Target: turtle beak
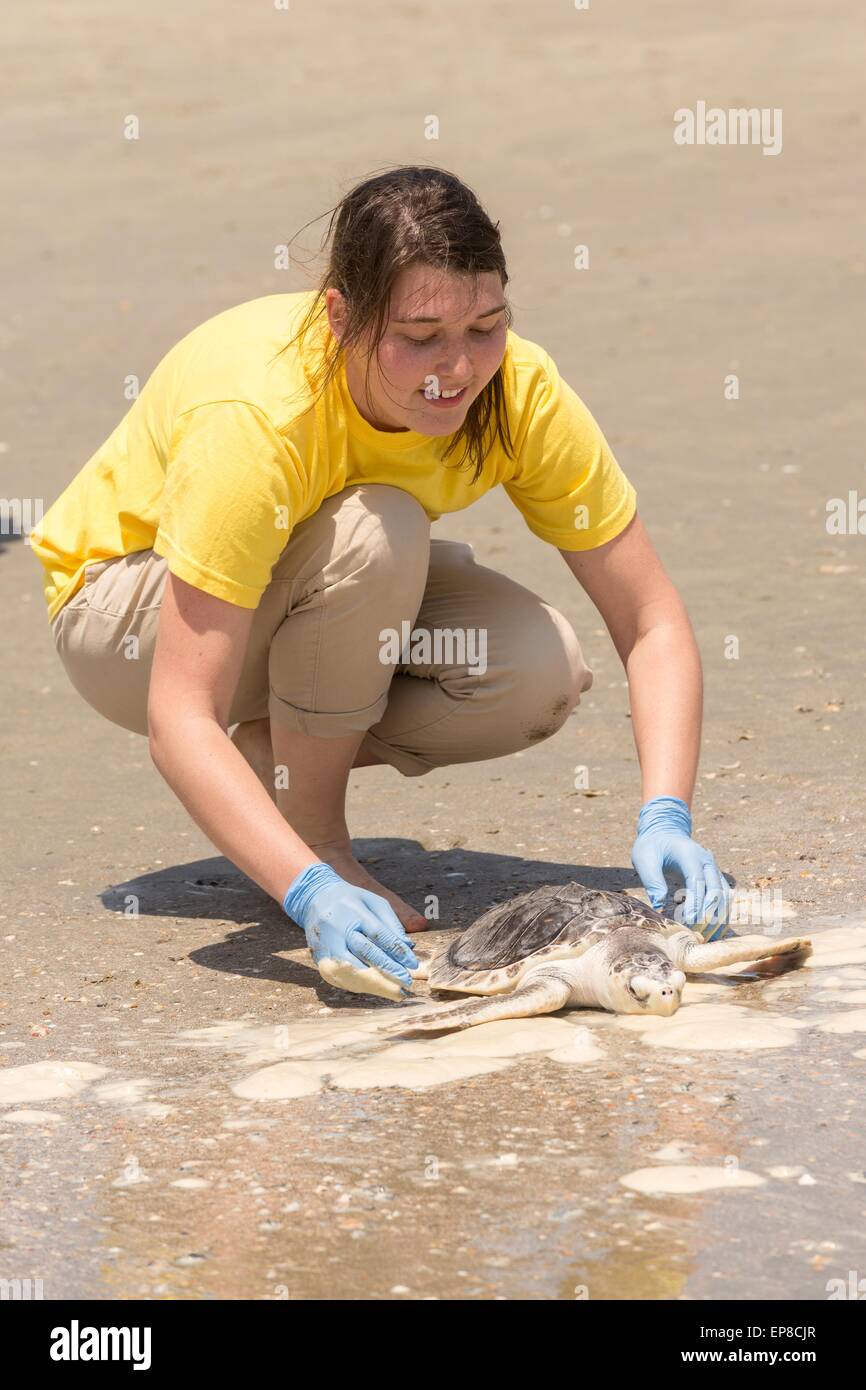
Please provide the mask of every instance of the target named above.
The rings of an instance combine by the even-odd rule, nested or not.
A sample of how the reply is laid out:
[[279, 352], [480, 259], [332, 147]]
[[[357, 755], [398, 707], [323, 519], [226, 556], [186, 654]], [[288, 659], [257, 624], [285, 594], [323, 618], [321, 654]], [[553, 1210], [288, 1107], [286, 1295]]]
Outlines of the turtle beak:
[[627, 985], [628, 993], [644, 1011], [664, 1017], [674, 1014], [680, 1006], [682, 991], [686, 977], [682, 971], [675, 971], [661, 981], [650, 976], [635, 975], [630, 978]]

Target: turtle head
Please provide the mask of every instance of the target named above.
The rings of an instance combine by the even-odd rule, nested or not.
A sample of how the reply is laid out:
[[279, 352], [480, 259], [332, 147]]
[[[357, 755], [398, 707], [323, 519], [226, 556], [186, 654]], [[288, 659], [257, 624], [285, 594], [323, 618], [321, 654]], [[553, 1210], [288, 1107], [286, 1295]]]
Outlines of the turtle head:
[[628, 998], [622, 1011], [629, 1013], [645, 1013], [669, 1017], [679, 1008], [686, 975], [681, 971], [671, 967], [669, 969], [650, 973], [638, 972], [623, 980]]
[[609, 962], [606, 1006], [616, 1013], [670, 1016], [679, 1008], [686, 977], [661, 950], [645, 949], [618, 952]]

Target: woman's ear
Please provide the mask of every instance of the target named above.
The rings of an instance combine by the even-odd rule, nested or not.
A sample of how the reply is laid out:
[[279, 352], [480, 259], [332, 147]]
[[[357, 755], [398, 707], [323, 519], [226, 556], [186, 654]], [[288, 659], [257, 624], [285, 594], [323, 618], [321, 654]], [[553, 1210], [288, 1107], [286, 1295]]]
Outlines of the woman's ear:
[[347, 308], [345, 300], [340, 291], [330, 286], [325, 293], [325, 299], [329, 325], [336, 340], [341, 341], [347, 318]]

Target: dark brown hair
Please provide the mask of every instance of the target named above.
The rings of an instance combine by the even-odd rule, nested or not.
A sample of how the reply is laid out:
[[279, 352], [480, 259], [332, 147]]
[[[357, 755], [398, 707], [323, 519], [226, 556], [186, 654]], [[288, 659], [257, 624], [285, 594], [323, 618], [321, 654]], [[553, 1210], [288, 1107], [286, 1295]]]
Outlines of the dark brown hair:
[[[337, 374], [343, 352], [369, 332], [371, 352], [376, 351], [387, 327], [392, 290], [399, 273], [416, 265], [477, 276], [490, 271], [499, 273], [504, 290], [508, 276], [497, 223], [491, 221], [474, 192], [452, 172], [432, 166], [400, 166], [364, 180], [349, 191], [332, 211], [325, 240], [330, 242], [327, 267], [310, 306], [291, 342], [300, 339], [325, 310], [325, 291], [332, 286], [344, 296], [347, 308], [346, 328], [340, 342], [331, 335], [319, 365], [311, 374], [311, 384], [319, 394]], [[484, 459], [498, 436], [508, 457], [514, 456], [501, 367], [468, 409], [465, 420], [442, 453], [443, 462], [461, 443], [464, 449], [456, 466], [474, 466], [473, 483], [481, 474]], [[506, 308], [506, 325], [512, 322], [511, 310]], [[365, 382], [369, 389], [369, 357]]]

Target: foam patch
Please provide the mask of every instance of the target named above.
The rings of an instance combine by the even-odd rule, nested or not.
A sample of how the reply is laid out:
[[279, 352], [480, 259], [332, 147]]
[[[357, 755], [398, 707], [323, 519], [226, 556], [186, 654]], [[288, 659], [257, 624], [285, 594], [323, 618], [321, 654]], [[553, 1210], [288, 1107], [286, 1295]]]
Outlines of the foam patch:
[[623, 1176], [618, 1180], [631, 1190], [651, 1195], [682, 1194], [699, 1193], [710, 1190], [734, 1190], [759, 1187], [766, 1183], [766, 1179], [759, 1174], [735, 1167], [727, 1167], [691, 1165], [672, 1165], [666, 1167], [638, 1169]]

